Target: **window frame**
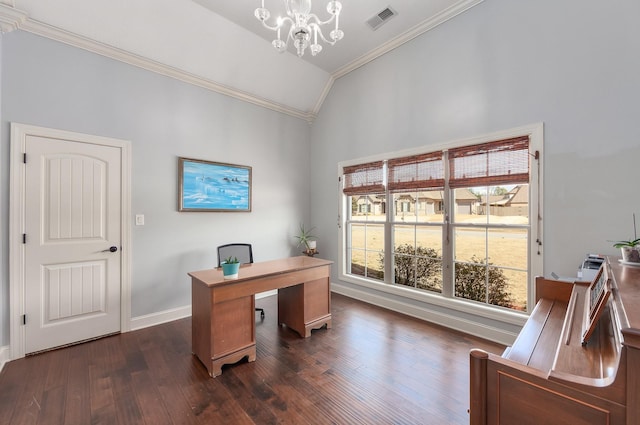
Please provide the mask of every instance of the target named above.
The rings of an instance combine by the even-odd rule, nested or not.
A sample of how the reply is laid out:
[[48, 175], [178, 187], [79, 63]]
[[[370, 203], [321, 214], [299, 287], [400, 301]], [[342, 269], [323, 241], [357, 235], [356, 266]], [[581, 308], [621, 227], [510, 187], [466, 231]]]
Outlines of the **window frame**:
[[[543, 274], [543, 248], [542, 244], [543, 224], [542, 218], [543, 204], [543, 137], [543, 123], [537, 123], [469, 138], [433, 145], [425, 145], [420, 147], [341, 162], [338, 166], [339, 225], [338, 276], [339, 280], [363, 287], [438, 306], [514, 324], [521, 324], [523, 315], [529, 315], [535, 305], [535, 276]], [[389, 282], [392, 275], [392, 261], [385, 261], [385, 281], [373, 280], [347, 273], [347, 231], [350, 214], [347, 195], [343, 193], [341, 179], [344, 167], [414, 155], [418, 156], [438, 151], [445, 151], [466, 146], [476, 145], [523, 136], [529, 136], [529, 154], [536, 157], [531, 160], [529, 184], [529, 227], [527, 268], [528, 272], [527, 303], [526, 311], [518, 311], [457, 298], [443, 288], [443, 294], [406, 287]], [[386, 189], [386, 176], [384, 183], [387, 196], [387, 209], [384, 220], [385, 236], [384, 252], [392, 252], [393, 214], [391, 210], [393, 206], [391, 191]], [[445, 249], [443, 240], [443, 265], [453, 265], [450, 249]], [[443, 199], [445, 214], [451, 215], [451, 202], [447, 199]], [[443, 231], [443, 238], [451, 230]]]

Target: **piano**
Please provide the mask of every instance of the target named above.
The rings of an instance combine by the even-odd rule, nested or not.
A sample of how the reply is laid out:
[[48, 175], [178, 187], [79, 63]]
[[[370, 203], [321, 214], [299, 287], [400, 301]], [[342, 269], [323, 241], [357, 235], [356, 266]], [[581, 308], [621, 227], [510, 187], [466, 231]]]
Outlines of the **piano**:
[[607, 257], [592, 282], [571, 282], [536, 277], [536, 306], [514, 342], [501, 356], [473, 348], [470, 353], [470, 425], [499, 424], [636, 425], [640, 425], [640, 267], [620, 264], [617, 258]]

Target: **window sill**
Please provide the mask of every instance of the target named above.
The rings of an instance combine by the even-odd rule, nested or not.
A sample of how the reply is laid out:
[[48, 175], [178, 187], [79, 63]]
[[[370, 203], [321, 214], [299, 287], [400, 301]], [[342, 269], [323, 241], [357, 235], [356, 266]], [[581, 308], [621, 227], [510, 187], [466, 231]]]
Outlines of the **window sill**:
[[374, 290], [391, 294], [405, 298], [463, 313], [478, 316], [514, 326], [523, 326], [529, 316], [524, 312], [514, 311], [499, 307], [493, 307], [470, 301], [460, 299], [446, 298], [437, 294], [402, 286], [373, 281], [364, 278], [360, 278], [352, 275], [340, 274], [339, 280]]

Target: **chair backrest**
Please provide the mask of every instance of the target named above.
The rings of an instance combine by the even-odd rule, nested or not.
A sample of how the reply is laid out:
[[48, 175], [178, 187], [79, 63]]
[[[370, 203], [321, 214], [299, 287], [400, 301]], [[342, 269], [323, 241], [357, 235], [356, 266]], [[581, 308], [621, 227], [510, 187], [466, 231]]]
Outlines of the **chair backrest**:
[[252, 245], [244, 243], [233, 243], [220, 246], [219, 245], [217, 249], [218, 257], [218, 267], [220, 267], [222, 261], [230, 257], [236, 257], [241, 264], [253, 263]]

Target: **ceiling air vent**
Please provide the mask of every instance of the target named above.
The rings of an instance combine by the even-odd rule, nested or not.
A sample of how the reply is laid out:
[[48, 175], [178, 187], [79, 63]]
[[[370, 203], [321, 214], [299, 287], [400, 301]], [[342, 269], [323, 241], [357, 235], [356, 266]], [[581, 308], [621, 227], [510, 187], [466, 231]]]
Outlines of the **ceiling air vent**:
[[397, 12], [390, 7], [388, 7], [383, 10], [368, 20], [367, 19], [367, 24], [373, 29], [371, 30], [376, 30], [383, 24], [393, 17], [397, 15]]

